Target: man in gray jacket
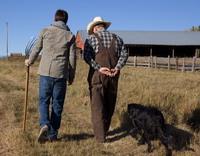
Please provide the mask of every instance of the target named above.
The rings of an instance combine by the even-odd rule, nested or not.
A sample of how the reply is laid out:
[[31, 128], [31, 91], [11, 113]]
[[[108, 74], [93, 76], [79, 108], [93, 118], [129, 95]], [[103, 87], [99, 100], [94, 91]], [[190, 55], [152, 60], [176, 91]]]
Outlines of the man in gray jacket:
[[[41, 52], [41, 59], [38, 72], [40, 76], [39, 89], [39, 103], [40, 123], [40, 127], [41, 127], [38, 138], [38, 142], [40, 143], [44, 142], [48, 140], [52, 141], [57, 140], [58, 130], [60, 128], [61, 118], [67, 85], [66, 81], [68, 81], [69, 86], [73, 82], [75, 74], [76, 61], [75, 48], [75, 38], [74, 36], [66, 24], [68, 20], [68, 13], [63, 10], [56, 10], [55, 16], [54, 23], [50, 26], [42, 30], [36, 43], [30, 55], [29, 59], [25, 60], [25, 65], [29, 66], [32, 65]], [[51, 102], [51, 113], [49, 117], [49, 110], [50, 100]]]

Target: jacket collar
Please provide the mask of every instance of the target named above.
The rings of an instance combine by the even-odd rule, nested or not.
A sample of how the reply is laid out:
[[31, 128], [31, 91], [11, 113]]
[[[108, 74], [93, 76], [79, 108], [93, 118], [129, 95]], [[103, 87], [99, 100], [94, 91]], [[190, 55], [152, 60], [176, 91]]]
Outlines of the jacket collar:
[[51, 24], [51, 25], [55, 27], [57, 27], [61, 29], [63, 29], [69, 31], [70, 31], [69, 27], [62, 21], [56, 21]]

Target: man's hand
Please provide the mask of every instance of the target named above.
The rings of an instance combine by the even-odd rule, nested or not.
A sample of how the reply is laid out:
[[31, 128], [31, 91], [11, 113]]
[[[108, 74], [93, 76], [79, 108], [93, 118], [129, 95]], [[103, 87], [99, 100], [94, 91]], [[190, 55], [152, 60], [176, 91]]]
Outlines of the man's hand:
[[118, 73], [119, 75], [120, 70], [116, 68], [115, 69], [111, 69], [111, 75], [109, 76], [113, 77], [117, 75]]
[[25, 61], [25, 65], [28, 66], [30, 66], [29, 59], [26, 59]]
[[68, 80], [68, 85], [72, 85], [73, 81], [74, 80]]
[[111, 72], [109, 68], [105, 67], [101, 67], [99, 70], [100, 73], [106, 75], [107, 76], [111, 76]]

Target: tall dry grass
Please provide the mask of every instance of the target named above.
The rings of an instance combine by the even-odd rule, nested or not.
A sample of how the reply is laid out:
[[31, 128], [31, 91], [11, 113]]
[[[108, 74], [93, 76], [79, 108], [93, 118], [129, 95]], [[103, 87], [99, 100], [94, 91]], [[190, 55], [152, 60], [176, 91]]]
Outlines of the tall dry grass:
[[[164, 70], [137, 68], [127, 66], [122, 70], [119, 82], [118, 96], [116, 109], [113, 118], [111, 126], [111, 133], [108, 138], [109, 142], [104, 144], [100, 144], [95, 141], [93, 137], [92, 127], [90, 119], [90, 110], [88, 86], [86, 82], [88, 67], [82, 60], [78, 60], [75, 83], [68, 87], [67, 95], [64, 107], [61, 127], [59, 133], [60, 141], [52, 143], [46, 143], [41, 145], [36, 142], [39, 129], [38, 118], [38, 78], [37, 73], [38, 63], [31, 67], [30, 79], [29, 98], [27, 122], [27, 129], [25, 133], [22, 132], [24, 98], [25, 72], [24, 62], [19, 60], [6, 61], [0, 60], [0, 126], [1, 130], [0, 135], [0, 155], [13, 155], [44, 156], [79, 155], [88, 156], [93, 155], [97, 156], [108, 155], [143, 155], [147, 155], [145, 145], [138, 146], [136, 140], [132, 138], [121, 128], [124, 117], [126, 113], [127, 104], [132, 103], [155, 106], [162, 111], [172, 133], [177, 136], [176, 144], [180, 144], [173, 153], [175, 156], [184, 155], [188, 156], [199, 155], [200, 136], [198, 131], [200, 123], [200, 92], [200, 73], [186, 73]], [[157, 141], [153, 141], [156, 150], [148, 155], [164, 155], [165, 151], [163, 147]], [[184, 150], [186, 143], [196, 151]]]

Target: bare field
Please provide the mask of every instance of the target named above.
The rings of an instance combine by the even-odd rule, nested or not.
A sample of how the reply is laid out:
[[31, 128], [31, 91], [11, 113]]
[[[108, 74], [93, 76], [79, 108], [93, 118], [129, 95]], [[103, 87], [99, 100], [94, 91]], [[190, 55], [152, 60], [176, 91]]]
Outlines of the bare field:
[[[89, 91], [88, 93], [87, 77], [88, 67], [82, 60], [78, 60], [76, 78], [73, 85], [69, 86], [63, 112], [61, 127], [59, 133], [59, 141], [51, 143], [39, 144], [36, 141], [39, 130], [38, 115], [38, 78], [37, 73], [38, 63], [32, 66], [30, 70], [29, 102], [28, 106], [27, 123], [27, 131], [23, 133], [22, 128], [25, 85], [25, 69], [24, 62], [19, 60], [6, 61], [1, 59], [0, 64], [0, 151], [0, 155], [4, 156], [23, 156], [21, 155], [33, 156], [101, 156], [105, 155], [110, 156], [146, 156], [146, 145], [137, 146], [137, 141], [130, 136], [123, 128], [127, 108], [127, 104], [132, 103], [155, 106], [162, 111], [168, 124], [169, 131], [175, 138], [173, 155], [178, 156], [198, 156], [200, 152], [200, 135], [199, 131], [200, 127], [200, 73], [180, 72], [164, 70], [137, 68], [127, 66], [122, 70], [119, 82], [119, 86], [117, 104], [110, 131], [108, 138], [108, 143], [100, 144], [94, 140], [90, 116]], [[154, 151], [148, 156], [160, 156], [165, 155], [164, 147], [157, 141], [153, 141]], [[194, 148], [194, 151], [188, 150], [186, 147]]]

